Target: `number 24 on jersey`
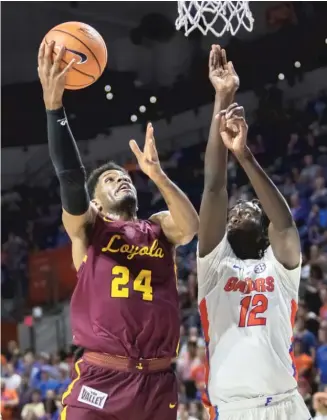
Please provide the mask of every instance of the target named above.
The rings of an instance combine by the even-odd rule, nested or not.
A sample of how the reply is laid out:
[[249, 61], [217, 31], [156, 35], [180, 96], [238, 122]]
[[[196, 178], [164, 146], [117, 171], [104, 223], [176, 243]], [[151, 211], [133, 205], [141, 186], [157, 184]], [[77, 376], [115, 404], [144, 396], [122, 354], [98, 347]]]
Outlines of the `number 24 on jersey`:
[[[112, 274], [113, 276], [111, 284], [111, 297], [116, 298], [129, 298], [130, 291], [128, 286], [131, 281], [131, 277], [130, 272], [128, 268], [123, 266], [115, 266], [112, 270]], [[133, 290], [142, 293], [142, 299], [146, 301], [153, 301], [153, 289], [151, 283], [152, 278], [152, 274], [150, 270], [146, 270], [144, 269], [139, 272], [133, 281]]]

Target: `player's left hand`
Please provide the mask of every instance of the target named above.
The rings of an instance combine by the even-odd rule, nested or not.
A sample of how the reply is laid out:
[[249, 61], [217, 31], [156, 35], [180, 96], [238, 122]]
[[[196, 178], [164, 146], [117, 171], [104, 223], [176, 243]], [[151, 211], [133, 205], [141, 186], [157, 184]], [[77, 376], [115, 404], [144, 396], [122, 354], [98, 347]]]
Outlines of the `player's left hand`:
[[163, 172], [160, 163], [155, 143], [154, 133], [154, 129], [151, 123], [148, 123], [146, 132], [144, 148], [142, 152], [139, 147], [135, 140], [130, 140], [129, 144], [132, 151], [136, 157], [140, 168], [148, 177], [154, 181], [158, 178], [163, 175]]
[[245, 118], [244, 108], [240, 106], [235, 102], [228, 107], [226, 111], [220, 112], [216, 117], [219, 123], [219, 128], [221, 137], [226, 147], [234, 153], [236, 157], [241, 158], [248, 151], [247, 142], [246, 144], [247, 138], [248, 127]]

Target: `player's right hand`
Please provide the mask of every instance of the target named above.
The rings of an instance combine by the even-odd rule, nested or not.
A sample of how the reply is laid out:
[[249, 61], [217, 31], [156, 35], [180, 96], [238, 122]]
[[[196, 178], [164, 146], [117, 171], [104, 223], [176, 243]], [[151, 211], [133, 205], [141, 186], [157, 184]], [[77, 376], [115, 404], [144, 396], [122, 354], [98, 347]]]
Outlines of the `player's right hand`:
[[231, 61], [227, 62], [226, 51], [218, 45], [212, 45], [212, 46], [209, 58], [209, 78], [216, 92], [220, 94], [225, 94], [227, 95], [235, 93], [239, 87], [239, 78], [235, 70]]
[[218, 121], [220, 134], [224, 144], [228, 149], [232, 151], [237, 158], [240, 159], [246, 154], [248, 150], [247, 143], [247, 137], [248, 127], [245, 118], [244, 108], [240, 106], [235, 102], [228, 107], [226, 111], [221, 112], [215, 117]]
[[61, 65], [61, 61], [65, 53], [65, 48], [61, 47], [54, 61], [53, 59], [53, 55], [55, 47], [55, 43], [51, 41], [48, 45], [43, 41], [40, 47], [38, 55], [38, 74], [42, 85], [44, 102], [47, 110], [54, 110], [62, 107], [62, 99], [65, 87], [67, 74], [74, 63], [74, 59], [66, 66], [62, 69]]

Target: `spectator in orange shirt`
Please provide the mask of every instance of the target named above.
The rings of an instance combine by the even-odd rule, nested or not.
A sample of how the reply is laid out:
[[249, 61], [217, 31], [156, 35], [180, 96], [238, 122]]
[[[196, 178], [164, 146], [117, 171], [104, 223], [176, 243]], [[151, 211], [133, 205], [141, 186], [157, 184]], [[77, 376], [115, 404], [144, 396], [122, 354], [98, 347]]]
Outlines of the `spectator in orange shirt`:
[[319, 315], [322, 320], [326, 320], [327, 318], [327, 290], [326, 286], [323, 286], [320, 290], [320, 298], [322, 302], [323, 305], [321, 307], [319, 311]]
[[302, 345], [301, 341], [295, 339], [294, 344], [294, 345], [295, 366], [299, 376], [305, 376], [309, 373], [313, 366], [313, 358], [307, 354], [302, 351]]
[[197, 357], [199, 361], [199, 363], [195, 365], [191, 368], [191, 373], [190, 377], [195, 383], [198, 391], [202, 392], [204, 390], [205, 386], [205, 372], [206, 370], [205, 365], [206, 355], [205, 351], [205, 347], [203, 344], [202, 346], [198, 346], [197, 351]]
[[13, 420], [14, 418], [14, 412], [15, 408], [19, 405], [19, 400], [17, 392], [14, 390], [7, 389], [5, 383], [4, 379], [2, 377], [1, 382], [1, 412], [2, 420]]

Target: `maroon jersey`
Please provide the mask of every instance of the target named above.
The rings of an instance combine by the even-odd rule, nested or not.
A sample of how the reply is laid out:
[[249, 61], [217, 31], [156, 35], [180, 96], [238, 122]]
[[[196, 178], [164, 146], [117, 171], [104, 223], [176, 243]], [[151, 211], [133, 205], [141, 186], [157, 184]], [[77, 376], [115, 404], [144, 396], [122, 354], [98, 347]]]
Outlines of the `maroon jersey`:
[[180, 325], [179, 318], [179, 306], [174, 259], [174, 246], [168, 242], [159, 225], [149, 221], [129, 221], [111, 220], [98, 216], [90, 236], [90, 243], [84, 262], [77, 273], [78, 281], [71, 300], [71, 318], [74, 344], [78, 345], [90, 350], [138, 359], [145, 358], [174, 357], [178, 346]]

